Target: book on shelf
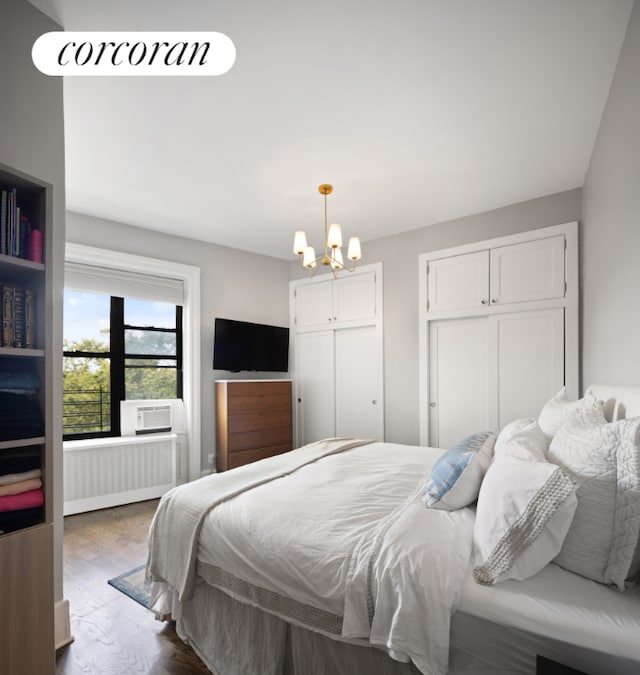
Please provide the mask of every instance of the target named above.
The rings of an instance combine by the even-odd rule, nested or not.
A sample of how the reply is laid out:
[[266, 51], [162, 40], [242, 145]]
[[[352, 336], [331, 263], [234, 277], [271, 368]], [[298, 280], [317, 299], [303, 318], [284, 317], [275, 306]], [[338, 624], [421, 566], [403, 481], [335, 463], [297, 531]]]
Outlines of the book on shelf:
[[11, 284], [1, 284], [0, 289], [1, 304], [0, 302], [2, 332], [0, 336], [0, 346], [4, 347], [25, 348], [35, 348], [35, 292], [31, 289], [24, 288], [20, 286]]
[[29, 259], [38, 262], [42, 262], [42, 232], [34, 226], [24, 208], [18, 204], [18, 193], [16, 188], [3, 188], [0, 192], [0, 254]]

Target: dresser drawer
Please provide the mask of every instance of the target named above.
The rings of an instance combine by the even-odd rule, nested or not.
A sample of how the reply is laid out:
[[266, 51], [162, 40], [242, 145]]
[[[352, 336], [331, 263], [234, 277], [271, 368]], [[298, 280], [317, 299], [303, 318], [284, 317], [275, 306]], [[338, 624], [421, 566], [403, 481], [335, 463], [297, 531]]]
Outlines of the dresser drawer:
[[227, 469], [231, 469], [269, 457], [281, 454], [291, 449], [290, 445], [276, 445], [250, 450], [246, 450], [230, 453], [228, 457], [228, 464]]
[[238, 433], [230, 433], [228, 439], [228, 449], [229, 453], [235, 452], [248, 449], [252, 449], [274, 445], [287, 445], [290, 450], [292, 447], [292, 431], [290, 427], [282, 427], [274, 429], [263, 429]]
[[228, 396], [227, 401], [227, 415], [232, 416], [242, 413], [256, 412], [281, 411], [289, 411], [291, 408], [291, 393], [280, 390], [276, 393], [253, 396]]
[[239, 433], [289, 427], [291, 423], [291, 413], [289, 409], [280, 410], [257, 412], [251, 412], [229, 416], [228, 425], [234, 434]]

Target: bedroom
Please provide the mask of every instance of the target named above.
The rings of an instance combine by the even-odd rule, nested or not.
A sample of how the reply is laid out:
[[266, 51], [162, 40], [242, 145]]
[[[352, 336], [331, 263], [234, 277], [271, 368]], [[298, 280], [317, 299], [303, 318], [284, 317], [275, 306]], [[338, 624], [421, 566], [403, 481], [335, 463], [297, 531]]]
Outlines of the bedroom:
[[[491, 207], [478, 208], [463, 217], [438, 219], [446, 222], [363, 243], [364, 262], [383, 261], [385, 276], [385, 431], [387, 438], [400, 443], [418, 443], [418, 381], [414, 366], [418, 349], [417, 314], [417, 253], [538, 227], [579, 220], [581, 224], [581, 387], [597, 381], [636, 385], [640, 379], [640, 367], [633, 351], [638, 323], [634, 294], [639, 277], [634, 253], [638, 250], [638, 145], [638, 7], [635, 3], [623, 52], [616, 68], [617, 51], [609, 62], [609, 75], [592, 128], [592, 146], [585, 148], [581, 172], [570, 184], [550, 184], [542, 193], [527, 193]], [[223, 315], [240, 306], [246, 318], [284, 325], [288, 324], [288, 282], [297, 276], [289, 241], [297, 225], [288, 226], [281, 260], [176, 238], [170, 234], [154, 234], [119, 223], [65, 216], [63, 201], [54, 201], [55, 231], [63, 232], [66, 219], [67, 240], [97, 246], [122, 241], [121, 250], [163, 259], [167, 250], [181, 249], [175, 261], [202, 266], [201, 286], [211, 294], [203, 299], [201, 376], [203, 421], [213, 404], [213, 373], [209, 367], [212, 336], [213, 314]], [[48, 181], [64, 192], [62, 94], [58, 80], [34, 77], [29, 71], [29, 56], [19, 45], [33, 42], [34, 36], [52, 28], [50, 23], [25, 2], [11, 2], [20, 19], [15, 30], [3, 21], [2, 58], [6, 68], [14, 69], [15, 76], [6, 83], [15, 93], [3, 98], [0, 118], [3, 125], [1, 162]], [[336, 174], [314, 178], [297, 196], [305, 212], [305, 227], [320, 229], [322, 213], [316, 190], [319, 181], [333, 181], [336, 192], [330, 209], [337, 211], [339, 194], [350, 199], [356, 188], [343, 187]], [[55, 600], [63, 600], [61, 564], [61, 503], [56, 503]], [[620, 50], [631, 3], [604, 3], [615, 6], [621, 15], [617, 37]], [[207, 447], [213, 444], [213, 429], [202, 423], [202, 468], [206, 468]], [[418, 205], [430, 202], [420, 189], [411, 189], [410, 196]], [[271, 218], [277, 221], [287, 208], [283, 198]], [[359, 230], [354, 216], [343, 223], [346, 231]], [[57, 259], [62, 260], [64, 241], [54, 240]], [[382, 155], [382, 163], [395, 163], [395, 155]], [[56, 471], [60, 472], [60, 447], [56, 448]], [[367, 201], [364, 197], [353, 202], [354, 211]], [[337, 104], [328, 97], [323, 107]], [[381, 187], [379, 197], [385, 200], [385, 190]], [[62, 476], [58, 473], [55, 483], [61, 485]], [[403, 191], [395, 199], [408, 199]], [[108, 226], [107, 242], [103, 233]]]

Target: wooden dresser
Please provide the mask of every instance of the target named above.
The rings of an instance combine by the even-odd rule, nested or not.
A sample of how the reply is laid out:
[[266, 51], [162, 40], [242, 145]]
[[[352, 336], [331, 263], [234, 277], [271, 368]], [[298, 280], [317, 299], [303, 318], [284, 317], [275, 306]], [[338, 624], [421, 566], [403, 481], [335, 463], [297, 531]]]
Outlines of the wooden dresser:
[[223, 471], [291, 450], [293, 446], [292, 423], [292, 386], [290, 380], [220, 380], [215, 382], [216, 438], [216, 463], [218, 471]]

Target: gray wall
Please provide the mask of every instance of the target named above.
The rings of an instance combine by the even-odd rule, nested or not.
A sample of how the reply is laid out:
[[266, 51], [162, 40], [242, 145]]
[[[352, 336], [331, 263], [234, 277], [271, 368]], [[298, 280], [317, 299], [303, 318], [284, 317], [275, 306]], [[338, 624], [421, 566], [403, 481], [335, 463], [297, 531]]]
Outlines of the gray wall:
[[[43, 33], [61, 28], [24, 0], [3, 0], [1, 6], [0, 37], [1, 90], [0, 95], [0, 163], [45, 181], [53, 185], [53, 212], [52, 233], [47, 242], [47, 263], [53, 263], [53, 334], [49, 342], [54, 356], [47, 370], [47, 377], [53, 384], [54, 391], [61, 391], [62, 307], [62, 267], [65, 224], [64, 220], [65, 198], [63, 95], [61, 78], [46, 77], [36, 70], [31, 61], [31, 48], [36, 38]], [[62, 437], [61, 432], [54, 434], [53, 452], [54, 458], [54, 592], [56, 601], [62, 600]], [[61, 429], [61, 397], [57, 396], [51, 402], [55, 427]]]
[[640, 385], [640, 357], [638, 353], [640, 329], [640, 2], [636, 0], [593, 152], [584, 187], [582, 242], [582, 331], [583, 385], [602, 383]]
[[[382, 262], [384, 281], [384, 329], [385, 439], [390, 442], [419, 444], [418, 314], [418, 256], [422, 253], [533, 229], [579, 220], [581, 208], [581, 189], [575, 189], [483, 213], [414, 230], [363, 244], [363, 263]], [[291, 278], [300, 278], [304, 274], [297, 263], [291, 266]]]
[[[288, 326], [288, 294], [289, 264], [285, 261], [180, 237], [163, 234], [144, 229], [67, 211], [67, 241], [145, 256], [199, 267], [201, 271], [201, 440], [201, 464], [203, 469], [207, 467], [207, 456], [215, 447], [213, 383], [215, 379], [252, 378], [248, 373], [235, 374], [212, 370], [214, 322], [216, 316], [234, 319]], [[286, 374], [278, 373], [272, 377], [286, 377]], [[261, 372], [260, 377], [271, 376]]]

